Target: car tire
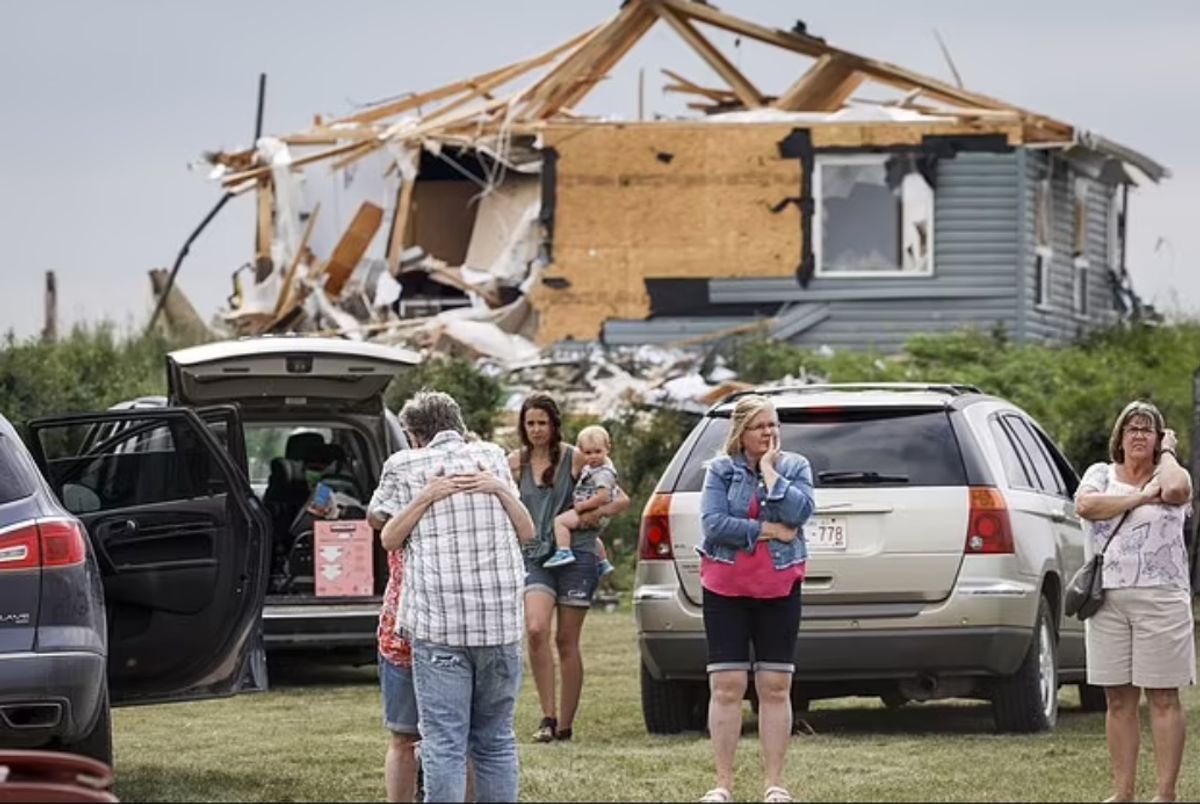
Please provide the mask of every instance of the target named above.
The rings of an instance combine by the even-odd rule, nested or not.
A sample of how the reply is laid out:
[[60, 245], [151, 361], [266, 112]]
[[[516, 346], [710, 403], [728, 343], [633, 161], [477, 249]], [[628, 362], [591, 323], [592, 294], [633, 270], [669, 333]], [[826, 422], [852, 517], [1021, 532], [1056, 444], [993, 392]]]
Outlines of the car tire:
[[99, 711], [90, 730], [75, 742], [61, 742], [58, 747], [63, 752], [82, 755], [95, 759], [111, 767], [113, 758], [112, 729], [111, 711], [107, 680], [102, 682]]
[[911, 701], [908, 697], [898, 692], [885, 693], [880, 696], [881, 701], [885, 707], [890, 710], [895, 710], [903, 707]]
[[1105, 712], [1107, 709], [1107, 698], [1103, 687], [1096, 686], [1084, 683], [1079, 683], [1077, 687], [1080, 699], [1081, 711], [1088, 712]]
[[700, 696], [695, 694], [695, 688], [701, 685], [697, 682], [655, 680], [643, 663], [641, 667], [641, 692], [644, 721], [648, 732], [652, 734], [677, 734], [696, 728], [698, 719], [697, 713]]
[[1027, 733], [1047, 731], [1054, 728], [1057, 718], [1058, 665], [1057, 652], [1057, 636], [1047, 600], [1043, 596], [1039, 604], [1033, 635], [1028, 650], [1019, 667], [1013, 675], [999, 679], [995, 685], [992, 698], [993, 717], [997, 731]]

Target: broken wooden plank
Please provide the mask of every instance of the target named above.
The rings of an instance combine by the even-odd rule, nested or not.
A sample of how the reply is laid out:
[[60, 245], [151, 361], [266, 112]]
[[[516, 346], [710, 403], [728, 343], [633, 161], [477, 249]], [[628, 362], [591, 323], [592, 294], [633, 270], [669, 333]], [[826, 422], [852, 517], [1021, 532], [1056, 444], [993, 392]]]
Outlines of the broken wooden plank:
[[382, 208], [370, 202], [363, 202], [349, 226], [340, 239], [323, 271], [328, 275], [325, 285], [325, 291], [328, 296], [335, 299], [339, 296], [346, 281], [365, 253], [382, 222], [383, 212]]
[[[273, 166], [269, 165], [263, 165], [248, 170], [226, 175], [222, 180], [222, 184], [227, 188], [232, 188], [236, 185], [238, 190], [243, 190], [243, 183], [259, 179], [271, 173]], [[331, 149], [295, 159], [291, 162], [290, 167], [295, 168], [341, 155], [361, 147], [361, 143], [354, 142]]]
[[715, 101], [725, 101], [737, 98], [731, 90], [707, 87], [699, 85], [668, 69], [662, 69], [661, 72], [677, 83], [673, 85], [667, 85], [663, 87], [664, 91], [699, 95]]
[[308, 249], [308, 243], [311, 237], [315, 223], [320, 211], [320, 203], [317, 203], [309, 217], [300, 242], [285, 275], [273, 312], [273, 316], [278, 319], [283, 311], [287, 309], [291, 303], [292, 289], [299, 267]]
[[855, 70], [853, 64], [838, 56], [825, 54], [775, 102], [772, 106], [787, 111], [837, 111], [863, 82], [863, 76]]
[[[264, 268], [271, 265], [271, 244], [274, 226], [273, 221], [274, 202], [273, 183], [268, 178], [259, 179], [257, 190], [257, 212], [256, 251], [256, 271], [262, 272]], [[258, 277], [259, 281], [266, 278], [261, 273]], [[271, 270], [266, 270], [264, 274], [269, 274]]]
[[687, 21], [655, 0], [655, 6], [660, 18], [667, 22], [730, 86], [742, 102], [749, 108], [761, 108], [765, 102], [762, 93], [714, 46]]
[[603, 26], [597, 26], [536, 57], [527, 59], [422, 93], [366, 110], [338, 119], [333, 123], [373, 123], [431, 103], [447, 99], [464, 92], [471, 92], [473, 88], [493, 80], [498, 76], [509, 73], [514, 77], [546, 64], [585, 41]]
[[415, 172], [411, 179], [406, 176], [402, 176], [402, 184], [392, 225], [389, 249], [386, 258], [389, 272], [393, 277], [398, 273], [401, 254], [408, 245], [407, 239], [412, 208], [416, 177]]

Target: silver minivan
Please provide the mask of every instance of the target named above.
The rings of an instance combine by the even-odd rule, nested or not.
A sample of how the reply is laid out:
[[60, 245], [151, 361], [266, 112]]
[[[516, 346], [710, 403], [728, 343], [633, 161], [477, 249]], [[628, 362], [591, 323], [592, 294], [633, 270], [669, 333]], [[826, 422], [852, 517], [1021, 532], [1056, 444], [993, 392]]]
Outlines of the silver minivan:
[[[1079, 683], [1085, 709], [1104, 708], [1102, 690], [1085, 685], [1085, 654], [1082, 623], [1062, 615], [1064, 585], [1084, 560], [1082, 528], [1072, 502], [1078, 476], [1053, 442], [1027, 413], [1004, 400], [958, 385], [885, 384], [877, 385], [816, 385], [761, 390], [773, 398], [781, 419], [783, 448], [806, 455], [813, 465], [817, 509], [803, 530], [810, 551], [792, 697], [800, 709], [813, 699], [847, 696], [879, 696], [890, 708], [914, 701], [956, 697], [990, 699], [997, 729], [1005, 731], [1043, 731], [1056, 725], [1059, 685]], [[634, 600], [640, 654], [643, 709], [648, 731], [661, 734], [703, 728], [708, 701], [699, 571], [700, 501], [705, 465], [724, 441], [736, 396], [710, 409], [700, 420], [665, 471], [643, 514]]]

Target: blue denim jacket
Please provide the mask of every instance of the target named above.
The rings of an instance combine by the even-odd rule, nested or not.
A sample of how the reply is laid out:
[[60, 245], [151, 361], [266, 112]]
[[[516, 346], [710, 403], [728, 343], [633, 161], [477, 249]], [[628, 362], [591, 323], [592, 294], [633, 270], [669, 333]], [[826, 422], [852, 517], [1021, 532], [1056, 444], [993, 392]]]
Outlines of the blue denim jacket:
[[[711, 462], [706, 471], [701, 502], [702, 541], [696, 551], [712, 560], [730, 564], [734, 563], [738, 549], [750, 553], [758, 542], [763, 521], [781, 522], [798, 528], [809, 518], [815, 508], [811, 465], [806, 458], [794, 453], [782, 452], [776, 464], [778, 477], [773, 487], [767, 491], [758, 520], [748, 519], [750, 503], [762, 480], [747, 464], [743, 455], [718, 457]], [[767, 543], [776, 569], [782, 569], [804, 562], [808, 555], [802, 531], [792, 543], [772, 540]]]

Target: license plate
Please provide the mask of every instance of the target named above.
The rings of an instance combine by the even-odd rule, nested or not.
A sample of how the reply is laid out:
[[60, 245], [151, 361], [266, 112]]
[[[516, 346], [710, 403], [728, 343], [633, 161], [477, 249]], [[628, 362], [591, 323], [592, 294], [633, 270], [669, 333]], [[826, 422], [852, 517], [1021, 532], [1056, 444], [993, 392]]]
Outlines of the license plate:
[[828, 516], [812, 516], [805, 524], [803, 529], [808, 548], [812, 552], [829, 551], [843, 551], [847, 549], [848, 536], [845, 518]]

